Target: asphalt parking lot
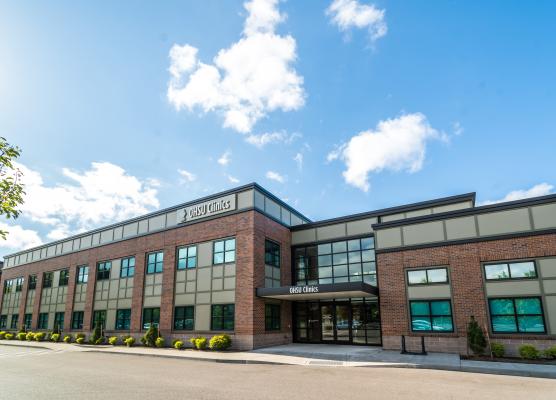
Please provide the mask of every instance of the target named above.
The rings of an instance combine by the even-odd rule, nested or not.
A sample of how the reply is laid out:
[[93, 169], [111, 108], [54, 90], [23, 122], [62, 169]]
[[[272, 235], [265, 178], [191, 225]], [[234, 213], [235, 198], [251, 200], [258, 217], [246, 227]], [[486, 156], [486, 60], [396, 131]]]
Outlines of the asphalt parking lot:
[[166, 399], [301, 399], [305, 400], [320, 399], [447, 399], [555, 399], [556, 380], [416, 369], [338, 367], [317, 367], [278, 365], [254, 365], [230, 364], [93, 352], [58, 351], [17, 347], [0, 346], [0, 399], [101, 399], [106, 400], [132, 398], [136, 400], [161, 398]]

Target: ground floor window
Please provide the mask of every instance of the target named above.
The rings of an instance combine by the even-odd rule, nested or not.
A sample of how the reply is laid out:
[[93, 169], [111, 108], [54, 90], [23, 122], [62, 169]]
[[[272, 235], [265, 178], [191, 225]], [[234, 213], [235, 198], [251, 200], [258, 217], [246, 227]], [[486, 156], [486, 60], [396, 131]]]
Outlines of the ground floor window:
[[453, 324], [451, 304], [449, 300], [431, 300], [429, 301], [410, 301], [411, 326], [411, 330], [415, 332], [453, 332]]
[[17, 329], [18, 325], [19, 314], [13, 314], [11, 320], [11, 329]]
[[175, 307], [174, 316], [174, 330], [194, 330], [194, 306], [182, 306], [180, 307]]
[[54, 329], [58, 329], [62, 330], [64, 327], [64, 312], [57, 312], [55, 313], [54, 324]]
[[83, 328], [84, 312], [82, 311], [74, 311], [72, 317], [72, 329], [77, 329], [75, 330], [81, 329]]
[[27, 330], [31, 329], [32, 319], [32, 314], [25, 314], [24, 317], [24, 323], [25, 327]]
[[0, 329], [5, 329], [7, 326], [7, 315], [1, 315], [0, 318]]
[[160, 308], [144, 308], [143, 311], [143, 329], [145, 330], [149, 329], [152, 324], [156, 327], [160, 326], [159, 325], [160, 315]]
[[48, 313], [41, 313], [39, 314], [38, 325], [38, 329], [47, 329], [48, 325]]
[[280, 325], [281, 320], [280, 315], [280, 305], [274, 304], [265, 304], [265, 331], [276, 331], [281, 329], [281, 323]]
[[129, 330], [130, 328], [131, 313], [131, 309], [118, 309], [116, 315], [116, 320], [115, 329], [118, 330]]
[[225, 305], [213, 305], [211, 309], [211, 330], [234, 330], [234, 318], [235, 308], [234, 304], [227, 304]]
[[489, 299], [489, 307], [491, 319], [491, 325], [493, 333], [545, 333], [546, 331], [542, 307], [541, 298], [537, 297], [530, 297], [526, 298], [503, 298]]
[[95, 329], [98, 323], [102, 327], [100, 328], [105, 329], [106, 317], [106, 310], [95, 310], [93, 313], [92, 328]]

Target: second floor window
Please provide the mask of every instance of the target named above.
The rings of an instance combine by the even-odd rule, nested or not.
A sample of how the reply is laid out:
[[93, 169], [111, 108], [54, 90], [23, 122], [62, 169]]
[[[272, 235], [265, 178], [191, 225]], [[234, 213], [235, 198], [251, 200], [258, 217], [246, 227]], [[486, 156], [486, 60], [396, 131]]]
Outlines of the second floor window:
[[30, 275], [29, 277], [28, 286], [28, 290], [32, 290], [36, 289], [37, 276], [35, 275]]
[[69, 277], [69, 270], [67, 269], [65, 269], [60, 271], [59, 280], [59, 286], [66, 286], [68, 285]]
[[89, 267], [85, 265], [78, 267], [77, 282], [78, 283], [87, 283], [88, 281], [88, 277]]
[[196, 268], [197, 250], [197, 246], [189, 246], [187, 247], [183, 247], [178, 249], [178, 254], [177, 269], [179, 270], [192, 268]]
[[146, 273], [148, 274], [161, 273], [163, 270], [163, 253], [164, 252], [161, 251], [157, 252], [149, 253], [147, 257], [147, 264]]
[[214, 242], [213, 249], [213, 264], [218, 264], [235, 262], [235, 250], [236, 246], [235, 239], [227, 239]]
[[527, 279], [536, 278], [537, 274], [534, 261], [528, 261], [526, 262], [502, 263], [484, 265], [486, 280], [522, 279]]
[[72, 326], [71, 324], [72, 329], [82, 329], [83, 327], [84, 313], [83, 311], [74, 311], [72, 317]]
[[135, 268], [135, 257], [128, 257], [121, 260], [120, 278], [121, 277], [132, 277], [134, 276]]
[[277, 267], [280, 267], [280, 245], [276, 243], [269, 240], [265, 240], [265, 264]]
[[103, 280], [110, 279], [111, 262], [109, 261], [105, 261], [107, 262], [101, 262], [97, 264], [97, 280]]
[[3, 290], [4, 294], [11, 293], [13, 285], [13, 281], [11, 280], [7, 280], [4, 282], [4, 286]]
[[448, 283], [448, 277], [447, 268], [428, 268], [430, 269], [412, 270], [407, 270], [408, 284], [411, 285], [417, 285], [439, 283]]
[[51, 272], [45, 272], [43, 276], [43, 283], [42, 287], [44, 288], [48, 288], [52, 287], [53, 275], [53, 273]]
[[22, 277], [16, 279], [16, 292], [21, 292], [23, 287], [24, 278]]

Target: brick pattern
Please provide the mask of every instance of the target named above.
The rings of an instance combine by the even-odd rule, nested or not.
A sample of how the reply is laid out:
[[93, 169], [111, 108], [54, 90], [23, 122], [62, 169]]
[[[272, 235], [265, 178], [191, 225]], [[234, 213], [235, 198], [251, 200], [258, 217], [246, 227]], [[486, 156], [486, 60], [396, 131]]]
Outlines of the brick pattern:
[[[426, 336], [431, 351], [457, 351], [466, 354], [466, 326], [472, 314], [484, 328], [488, 328], [487, 303], [483, 287], [482, 262], [551, 256], [556, 255], [556, 234], [543, 235], [465, 244], [383, 253], [377, 254], [378, 281], [380, 290], [380, 306], [383, 340], [383, 347], [391, 349], [400, 349], [400, 335], [413, 336]], [[454, 334], [435, 334], [431, 333], [415, 334], [410, 331], [409, 316], [405, 286], [405, 269], [426, 267], [447, 264], [450, 269], [454, 325]], [[555, 337], [548, 335], [491, 335], [491, 340], [506, 340], [511, 350], [524, 341], [537, 341], [544, 343], [544, 347], [556, 343]], [[408, 337], [408, 343], [415, 344]]]

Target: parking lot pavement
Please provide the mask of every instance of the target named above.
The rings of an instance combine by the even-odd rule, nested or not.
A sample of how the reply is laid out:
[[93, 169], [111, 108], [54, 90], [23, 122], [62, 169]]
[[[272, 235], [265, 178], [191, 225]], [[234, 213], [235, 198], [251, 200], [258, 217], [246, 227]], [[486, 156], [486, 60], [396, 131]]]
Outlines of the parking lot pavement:
[[147, 357], [138, 357], [133, 355], [77, 351], [49, 351], [0, 346], [2, 372], [0, 376], [0, 399], [101, 399], [105, 400], [132, 398], [136, 400], [159, 398], [170, 399], [284, 399], [301, 398], [305, 400], [320, 399], [408, 399], [425, 398], [429, 400], [444, 399], [553, 399], [556, 392], [556, 380], [416, 369], [368, 368], [343, 367], [339, 368], [285, 365], [262, 365], [224, 364], [190, 360]]

